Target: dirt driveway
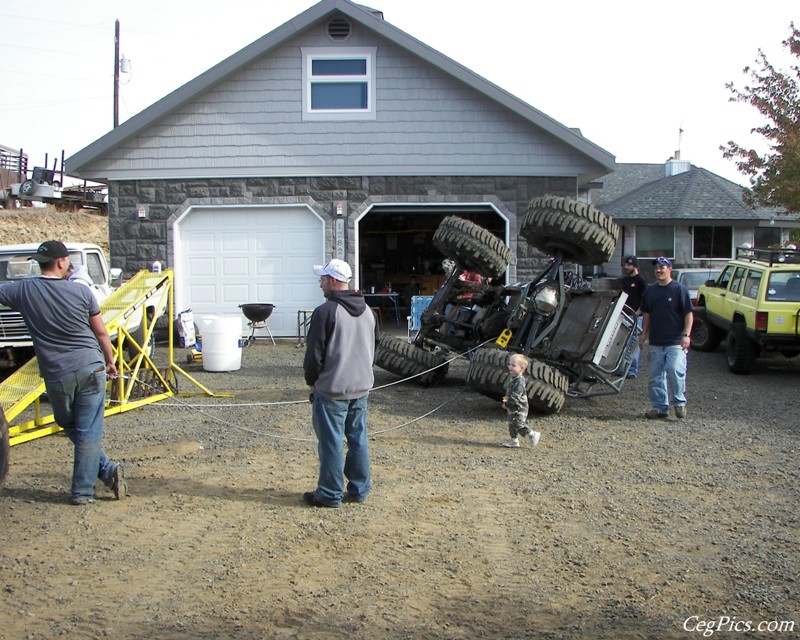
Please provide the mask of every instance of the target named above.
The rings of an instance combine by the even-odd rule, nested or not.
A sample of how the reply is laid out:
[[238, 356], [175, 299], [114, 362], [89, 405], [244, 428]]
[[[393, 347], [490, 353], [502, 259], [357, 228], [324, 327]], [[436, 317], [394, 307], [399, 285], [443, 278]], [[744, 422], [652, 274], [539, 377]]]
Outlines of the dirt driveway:
[[[52, 436], [11, 448], [11, 470], [0, 503], [0, 638], [306, 638], [702, 638], [702, 625], [726, 617], [755, 626], [764, 621], [799, 621], [800, 531], [798, 524], [800, 421], [798, 416], [799, 362], [780, 359], [764, 361], [755, 375], [740, 377], [726, 372], [722, 353], [690, 354], [688, 420], [645, 421], [645, 380], [633, 380], [620, 395], [568, 401], [562, 414], [536, 420], [543, 439], [537, 449], [505, 450], [496, 445], [507, 434], [499, 405], [463, 387], [465, 365], [454, 362], [444, 388], [428, 389], [402, 384], [373, 392], [369, 403], [374, 490], [367, 504], [321, 510], [303, 506], [299, 494], [314, 487], [317, 461], [301, 371], [302, 350], [287, 341], [275, 347], [261, 340], [244, 351], [242, 369], [231, 373], [207, 373], [195, 364], [186, 368], [215, 392], [234, 392], [233, 399], [184, 395], [107, 419], [106, 451], [126, 464], [131, 496], [120, 503], [104, 498], [86, 508], [67, 504], [71, 450], [64, 437]], [[378, 385], [396, 379], [378, 370]], [[797, 635], [789, 632], [759, 633], [758, 637]], [[196, 390], [181, 380], [184, 394]]]

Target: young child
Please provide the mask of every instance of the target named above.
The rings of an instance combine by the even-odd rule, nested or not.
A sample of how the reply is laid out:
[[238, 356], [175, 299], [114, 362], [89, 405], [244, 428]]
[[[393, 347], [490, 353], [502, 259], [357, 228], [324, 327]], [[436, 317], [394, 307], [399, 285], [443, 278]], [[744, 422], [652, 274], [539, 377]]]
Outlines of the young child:
[[529, 428], [526, 423], [528, 412], [528, 401], [526, 389], [525, 376], [529, 363], [528, 358], [521, 354], [513, 354], [509, 360], [508, 369], [511, 376], [505, 386], [506, 394], [503, 398], [503, 407], [508, 413], [508, 424], [510, 439], [502, 442], [500, 446], [511, 448], [520, 448], [519, 435], [525, 435], [529, 437], [533, 448], [538, 444], [541, 434]]

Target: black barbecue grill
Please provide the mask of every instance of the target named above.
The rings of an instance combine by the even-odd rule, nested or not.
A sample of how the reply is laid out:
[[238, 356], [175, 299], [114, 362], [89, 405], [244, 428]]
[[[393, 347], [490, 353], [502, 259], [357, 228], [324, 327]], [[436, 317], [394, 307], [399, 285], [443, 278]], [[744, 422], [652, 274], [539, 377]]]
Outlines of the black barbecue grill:
[[276, 305], [265, 303], [247, 303], [238, 306], [248, 321], [248, 326], [251, 327], [251, 332], [248, 338], [243, 341], [243, 346], [249, 346], [255, 339], [254, 333], [256, 329], [261, 329], [266, 328], [274, 346], [275, 341], [267, 322]]

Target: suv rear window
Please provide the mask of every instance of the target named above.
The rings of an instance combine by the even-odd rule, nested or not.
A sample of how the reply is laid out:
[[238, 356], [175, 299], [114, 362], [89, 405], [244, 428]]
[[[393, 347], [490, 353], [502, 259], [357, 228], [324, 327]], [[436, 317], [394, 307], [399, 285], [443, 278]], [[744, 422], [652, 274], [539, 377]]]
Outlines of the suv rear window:
[[796, 302], [800, 301], [800, 271], [794, 272], [776, 272], [771, 274], [767, 291], [767, 300], [776, 301], [787, 301]]

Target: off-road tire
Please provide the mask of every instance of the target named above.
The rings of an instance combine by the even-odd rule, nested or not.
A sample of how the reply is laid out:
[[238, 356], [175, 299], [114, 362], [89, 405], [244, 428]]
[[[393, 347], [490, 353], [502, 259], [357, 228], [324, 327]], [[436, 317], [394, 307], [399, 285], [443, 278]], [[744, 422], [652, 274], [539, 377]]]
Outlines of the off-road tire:
[[415, 376], [414, 381], [425, 386], [436, 386], [443, 381], [449, 368], [449, 363], [440, 355], [415, 346], [401, 339], [388, 335], [383, 335], [376, 350], [375, 357], [375, 364], [381, 368], [404, 378]]
[[589, 205], [569, 198], [556, 196], [543, 196], [531, 201], [523, 218], [520, 233], [530, 245], [551, 256], [561, 252], [565, 259], [583, 265], [595, 265], [608, 262], [613, 254], [620, 232], [619, 226], [609, 216]]
[[725, 336], [723, 331], [698, 314], [695, 314], [691, 335], [691, 347], [696, 350], [702, 352], [710, 352], [714, 351], [718, 348]]
[[[527, 372], [526, 389], [530, 408], [545, 414], [559, 413], [565, 401], [569, 383], [568, 378], [557, 370], [542, 362], [531, 359]], [[509, 378], [508, 365], [509, 352], [495, 348], [483, 348], [476, 351], [467, 370], [466, 383], [473, 389], [486, 396], [495, 400], [501, 400], [505, 392], [505, 384]]]
[[447, 216], [440, 224], [433, 237], [433, 243], [446, 257], [455, 261], [464, 268], [478, 273], [484, 277], [499, 278], [506, 270], [512, 258], [512, 252], [502, 241], [487, 230], [467, 220], [453, 216]]
[[8, 424], [3, 411], [0, 407], [0, 492], [3, 489], [7, 476], [9, 465], [10, 448], [9, 439]]
[[757, 356], [757, 349], [755, 344], [747, 337], [745, 325], [741, 323], [734, 323], [732, 326], [727, 338], [726, 350], [726, 358], [729, 370], [734, 373], [739, 374], [749, 374], [754, 367]]

